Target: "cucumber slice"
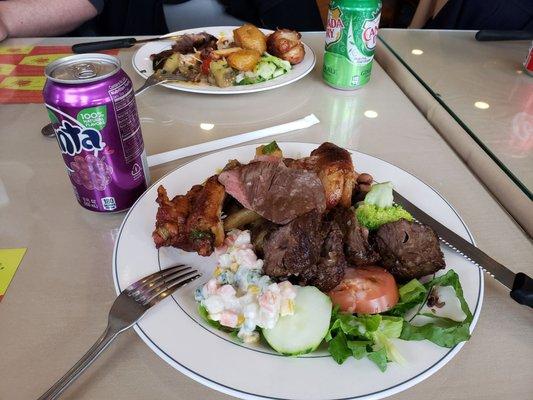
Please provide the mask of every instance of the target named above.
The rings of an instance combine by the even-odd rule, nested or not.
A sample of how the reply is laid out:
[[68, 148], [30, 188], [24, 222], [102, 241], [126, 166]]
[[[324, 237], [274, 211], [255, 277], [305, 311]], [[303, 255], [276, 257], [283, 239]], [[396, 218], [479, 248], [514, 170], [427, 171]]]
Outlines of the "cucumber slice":
[[332, 309], [332, 304], [330, 298], [315, 287], [309, 286], [304, 287], [299, 287], [294, 303], [294, 315], [280, 317], [274, 328], [270, 329], [263, 329], [262, 332], [266, 340], [273, 349], [284, 355], [294, 356], [309, 353], [315, 350], [320, 344], [328, 332]]

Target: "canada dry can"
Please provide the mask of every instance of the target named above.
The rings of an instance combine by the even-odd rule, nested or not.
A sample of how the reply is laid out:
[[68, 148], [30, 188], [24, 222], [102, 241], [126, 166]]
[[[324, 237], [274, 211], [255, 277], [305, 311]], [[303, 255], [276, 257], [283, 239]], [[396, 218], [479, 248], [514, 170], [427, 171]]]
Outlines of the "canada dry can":
[[96, 212], [116, 212], [128, 209], [146, 189], [148, 181], [148, 171], [139, 119], [131, 80], [121, 68], [118, 58], [102, 54], [82, 54], [65, 57], [49, 64], [44, 72], [47, 78], [43, 93], [46, 108], [53, 126], [60, 149], [78, 201], [83, 207]]
[[356, 89], [364, 85], [369, 81], [377, 38], [381, 7], [381, 0], [330, 0], [326, 31], [323, 76], [326, 83], [336, 88], [348, 90]]

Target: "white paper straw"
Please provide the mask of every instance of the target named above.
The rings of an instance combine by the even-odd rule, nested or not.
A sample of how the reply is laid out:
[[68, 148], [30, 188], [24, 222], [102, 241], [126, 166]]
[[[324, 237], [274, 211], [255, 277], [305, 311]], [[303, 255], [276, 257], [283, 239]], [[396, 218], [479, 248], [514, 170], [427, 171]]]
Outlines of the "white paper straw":
[[232, 136], [207, 142], [181, 148], [153, 155], [147, 157], [147, 162], [150, 167], [155, 166], [182, 158], [220, 149], [250, 141], [297, 130], [307, 128], [320, 122], [314, 114], [310, 114], [302, 119], [279, 125], [255, 131], [239, 134]]

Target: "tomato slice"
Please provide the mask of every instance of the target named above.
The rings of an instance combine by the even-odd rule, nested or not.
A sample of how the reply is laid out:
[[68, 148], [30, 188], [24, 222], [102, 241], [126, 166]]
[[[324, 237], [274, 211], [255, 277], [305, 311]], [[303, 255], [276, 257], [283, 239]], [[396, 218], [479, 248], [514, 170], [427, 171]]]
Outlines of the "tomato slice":
[[209, 70], [210, 64], [212, 60], [210, 57], [202, 60], [202, 63], [201, 70], [204, 75], [208, 75], [209, 74]]
[[338, 305], [341, 311], [350, 313], [371, 314], [381, 313], [390, 309], [397, 304], [399, 297], [399, 292], [394, 277], [387, 271], [383, 268], [375, 266], [364, 266], [366, 267], [350, 268], [346, 269], [344, 278], [341, 283], [328, 293], [334, 305]]

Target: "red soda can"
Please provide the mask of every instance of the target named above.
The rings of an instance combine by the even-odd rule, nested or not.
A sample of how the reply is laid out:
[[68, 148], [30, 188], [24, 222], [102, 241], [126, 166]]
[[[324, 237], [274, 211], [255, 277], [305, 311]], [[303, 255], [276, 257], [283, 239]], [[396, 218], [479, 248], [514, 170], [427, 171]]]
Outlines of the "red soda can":
[[532, 41], [528, 54], [524, 62], [524, 68], [526, 72], [527, 73], [532, 76], [533, 76], [533, 41]]
[[82, 206], [90, 210], [103, 213], [123, 211], [131, 207], [138, 197], [146, 190], [148, 182], [148, 169], [139, 119], [131, 80], [121, 68], [119, 60], [113, 56], [102, 54], [79, 54], [58, 59], [47, 66], [45, 72], [47, 79], [43, 92], [45, 103], [65, 165], [78, 201]]

